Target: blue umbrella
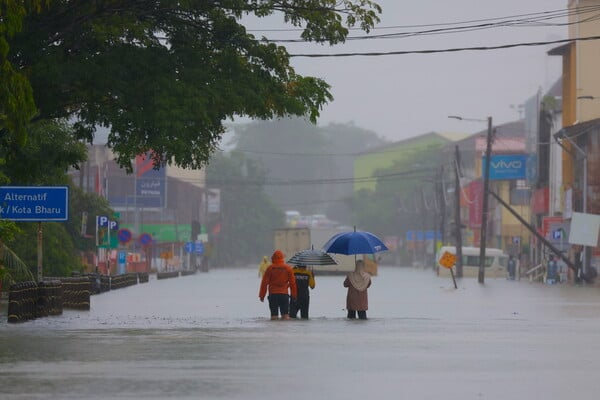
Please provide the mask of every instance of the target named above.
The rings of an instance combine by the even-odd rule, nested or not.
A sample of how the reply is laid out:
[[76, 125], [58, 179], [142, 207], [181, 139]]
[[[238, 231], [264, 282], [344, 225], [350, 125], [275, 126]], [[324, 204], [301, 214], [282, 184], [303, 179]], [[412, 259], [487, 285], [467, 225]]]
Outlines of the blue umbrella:
[[342, 254], [346, 255], [367, 254], [375, 254], [375, 253], [388, 250], [382, 240], [372, 233], [364, 231], [356, 231], [356, 227], [354, 231], [338, 233], [328, 240], [323, 247], [323, 250], [328, 253]]

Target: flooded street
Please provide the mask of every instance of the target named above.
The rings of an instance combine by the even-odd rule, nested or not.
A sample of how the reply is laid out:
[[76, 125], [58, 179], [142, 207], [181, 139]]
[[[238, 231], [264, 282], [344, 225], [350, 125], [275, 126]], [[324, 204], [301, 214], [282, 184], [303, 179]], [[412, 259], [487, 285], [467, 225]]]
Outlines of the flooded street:
[[551, 286], [488, 278], [483, 286], [474, 279], [459, 280], [455, 290], [451, 280], [436, 277], [431, 270], [382, 267], [369, 290], [369, 321], [346, 321], [343, 276], [316, 276], [316, 288], [312, 292], [309, 321], [270, 321], [267, 304], [258, 300], [259, 281], [255, 267], [245, 269], [220, 269], [197, 275], [150, 282], [92, 297], [91, 311], [65, 311], [62, 316], [44, 318], [20, 324], [7, 324], [5, 307], [0, 324], [0, 399], [136, 399], [140, 398], [213, 399], [351, 399], [366, 397], [417, 399], [596, 399], [600, 390], [597, 372], [600, 368], [600, 288], [561, 285]]

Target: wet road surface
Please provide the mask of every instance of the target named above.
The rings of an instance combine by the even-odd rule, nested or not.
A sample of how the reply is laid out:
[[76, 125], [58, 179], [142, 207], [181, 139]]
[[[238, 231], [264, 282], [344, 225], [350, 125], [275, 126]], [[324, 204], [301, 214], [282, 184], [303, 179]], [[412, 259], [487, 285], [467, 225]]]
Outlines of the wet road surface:
[[92, 297], [91, 311], [65, 311], [63, 315], [17, 324], [7, 324], [5, 307], [0, 325], [0, 399], [167, 399], [355, 399], [359, 398], [422, 399], [596, 399], [600, 390], [600, 288], [560, 285], [550, 286], [488, 278], [483, 286], [474, 279], [462, 279], [455, 290], [451, 280], [436, 277], [431, 270], [382, 267], [369, 290], [369, 321], [346, 321], [343, 276], [316, 276], [317, 286], [311, 295], [310, 321], [269, 321], [267, 303], [259, 303], [257, 269], [219, 269], [197, 275], [150, 282]]

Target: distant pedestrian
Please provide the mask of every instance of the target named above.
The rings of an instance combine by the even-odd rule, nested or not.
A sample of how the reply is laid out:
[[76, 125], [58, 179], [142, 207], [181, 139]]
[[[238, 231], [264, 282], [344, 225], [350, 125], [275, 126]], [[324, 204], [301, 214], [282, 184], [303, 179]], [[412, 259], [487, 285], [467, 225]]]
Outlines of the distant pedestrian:
[[546, 283], [549, 284], [553, 284], [558, 282], [558, 265], [553, 255], [551, 255], [547, 265], [546, 279]]
[[289, 319], [289, 310], [290, 296], [293, 302], [297, 297], [297, 290], [295, 277], [291, 266], [285, 263], [285, 255], [280, 250], [276, 250], [271, 257], [272, 264], [268, 266], [262, 278], [259, 293], [260, 302], [264, 302], [265, 297], [268, 291], [268, 299], [271, 316], [271, 320], [277, 320], [280, 314], [282, 319]]
[[508, 279], [513, 280], [515, 279], [517, 262], [514, 256], [512, 255], [509, 256], [508, 265]]
[[573, 245], [574, 257], [574, 261], [573, 282], [580, 285], [583, 281], [582, 277], [583, 273], [583, 247], [580, 245]]
[[309, 319], [309, 311], [310, 295], [309, 291], [315, 287], [315, 281], [313, 272], [304, 265], [299, 265], [293, 269], [296, 282], [298, 296], [296, 300], [291, 302], [290, 307], [290, 318], [297, 318], [298, 311], [300, 311], [300, 315], [302, 319]]
[[371, 275], [364, 270], [364, 260], [357, 260], [355, 266], [355, 270], [347, 275], [343, 283], [343, 286], [348, 288], [346, 301], [347, 317], [350, 319], [355, 319], [358, 312], [358, 319], [367, 319], [368, 301], [368, 295], [367, 290], [371, 284]]
[[269, 260], [267, 255], [263, 256], [261, 263], [259, 264], [258, 273], [258, 277], [262, 278], [266, 270], [269, 265]]

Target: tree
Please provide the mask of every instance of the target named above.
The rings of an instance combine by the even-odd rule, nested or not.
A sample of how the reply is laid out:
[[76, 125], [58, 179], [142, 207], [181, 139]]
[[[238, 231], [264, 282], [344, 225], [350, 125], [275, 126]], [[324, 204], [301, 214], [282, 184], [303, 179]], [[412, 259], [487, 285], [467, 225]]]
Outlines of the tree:
[[[216, 153], [212, 158], [206, 172], [207, 188], [219, 188], [221, 192], [221, 214], [211, 220], [212, 226], [220, 224], [221, 228], [219, 233], [210, 237], [215, 250], [211, 255], [211, 262], [220, 265], [231, 265], [239, 263], [254, 263], [258, 264], [263, 255], [273, 252], [273, 230], [284, 225], [284, 215], [273, 203], [265, 193], [263, 187], [265, 179], [265, 171], [261, 168], [260, 164], [248, 159], [238, 152], [234, 152], [228, 155]], [[221, 243], [228, 243], [227, 247], [220, 246]]]
[[328, 84], [320, 79], [298, 75], [290, 65], [290, 57], [286, 49], [250, 34], [241, 23], [242, 16], [253, 15], [260, 18], [275, 14], [282, 16], [285, 22], [301, 28], [303, 40], [333, 44], [344, 42], [350, 27], [357, 26], [368, 32], [379, 20], [380, 7], [371, 0], [263, 0], [230, 0], [221, 2], [126, 1], [110, 1], [80, 2], [51, 0], [39, 13], [26, 15], [22, 30], [10, 38], [8, 60], [28, 77], [39, 112], [36, 119], [77, 118], [75, 126], [78, 138], [92, 139], [96, 126], [109, 127], [108, 145], [115, 150], [119, 164], [131, 170], [130, 159], [150, 149], [154, 150], [156, 164], [175, 162], [178, 166], [198, 168], [204, 165], [224, 132], [223, 121], [240, 116], [266, 119], [288, 115], [307, 116], [314, 122], [324, 104], [332, 99]]
[[64, 185], [68, 183], [69, 179], [66, 174], [70, 167], [78, 168], [79, 163], [87, 159], [87, 151], [84, 143], [75, 139], [73, 131], [66, 122], [54, 121], [40, 121], [29, 125], [28, 133], [28, 142], [22, 146], [13, 145], [8, 137], [0, 137], [0, 158], [5, 159], [6, 163], [0, 166], [0, 173], [4, 174], [9, 178], [12, 185]]
[[355, 194], [352, 201], [355, 214], [355, 219], [360, 226], [387, 235], [396, 235], [401, 234], [408, 230], [424, 230], [424, 224], [433, 225], [431, 218], [433, 218], [436, 196], [434, 189], [436, 174], [439, 170], [440, 165], [445, 162], [441, 152], [442, 147], [448, 142], [444, 139], [434, 136], [427, 141], [407, 149], [399, 160], [395, 162], [393, 166], [376, 171], [374, 175], [378, 179], [375, 191], [363, 190]]
[[33, 275], [24, 262], [8, 247], [4, 243], [0, 243], [0, 288], [8, 288], [10, 284], [22, 281], [30, 281], [34, 280]]
[[26, 133], [29, 122], [36, 112], [31, 85], [24, 74], [14, 68], [9, 59], [10, 46], [9, 42], [22, 28], [24, 19], [29, 13], [39, 11], [41, 7], [42, 1], [38, 0], [21, 1], [1, 0], [0, 5], [0, 132], [4, 133], [5, 138], [19, 145], [23, 145], [26, 141], [27, 133]]
[[[70, 182], [67, 172], [70, 167], [75, 167], [87, 158], [86, 146], [74, 138], [72, 131], [68, 124], [46, 121], [40, 121], [29, 126], [27, 142], [23, 146], [13, 145], [8, 137], [0, 137], [0, 158], [6, 158], [6, 163], [0, 165], [0, 173], [7, 177], [13, 185], [27, 186], [46, 185], [69, 185], [69, 220], [61, 223], [43, 222], [43, 263], [46, 275], [62, 276], [69, 275], [72, 270], [80, 270], [82, 265], [81, 256], [83, 252], [95, 249], [92, 226], [85, 232], [81, 232], [83, 211], [90, 216], [112, 214], [106, 201], [94, 194], [86, 194]], [[0, 239], [11, 249], [3, 254], [7, 256], [14, 254], [22, 263], [11, 263], [6, 267], [10, 270], [15, 266], [27, 265], [32, 273], [36, 270], [37, 264], [37, 224], [29, 222], [14, 223], [9, 221], [0, 221]], [[25, 275], [12, 272], [10, 276], [17, 277]]]
[[302, 212], [319, 206], [327, 192], [322, 185], [315, 183], [331, 176], [333, 168], [333, 157], [326, 156], [332, 152], [329, 140], [323, 136], [319, 128], [301, 119], [284, 119], [275, 121], [258, 121], [240, 126], [236, 128], [236, 149], [244, 153], [249, 158], [261, 163], [265, 170], [268, 181], [265, 189], [269, 196], [281, 209], [298, 209]]
[[356, 154], [381, 145], [386, 142], [373, 132], [348, 124], [334, 124], [318, 127], [305, 120], [296, 118], [273, 121], [258, 121], [234, 127], [235, 135], [234, 142], [237, 150], [242, 152], [249, 158], [260, 162], [264, 167], [268, 178], [265, 190], [280, 208], [297, 210], [305, 214], [325, 214], [338, 221], [349, 220], [349, 212], [344, 212], [346, 209], [344, 200], [352, 196], [353, 188], [353, 165]]
[[[95, 251], [94, 222], [95, 215], [110, 215], [114, 212], [109, 209], [107, 201], [93, 193], [85, 193], [75, 185], [69, 184], [69, 220], [64, 222], [42, 222], [43, 236], [43, 260], [44, 276], [69, 276], [72, 271], [81, 271], [83, 267], [83, 254]], [[19, 229], [19, 235], [15, 235], [12, 239], [7, 239], [6, 244], [12, 251], [33, 274], [37, 268], [37, 236], [38, 224], [30, 222], [20, 222], [16, 224]], [[87, 214], [87, 221], [81, 221]], [[82, 231], [83, 226], [87, 229]]]

